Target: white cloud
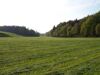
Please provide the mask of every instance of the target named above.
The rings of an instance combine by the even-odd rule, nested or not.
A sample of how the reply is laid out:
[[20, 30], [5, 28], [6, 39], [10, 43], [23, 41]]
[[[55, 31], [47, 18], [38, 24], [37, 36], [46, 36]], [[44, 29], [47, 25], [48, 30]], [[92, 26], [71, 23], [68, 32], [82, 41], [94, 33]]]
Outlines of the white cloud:
[[98, 0], [86, 0], [88, 1], [84, 0], [0, 0], [0, 25], [23, 25], [30, 28], [34, 29], [43, 33], [51, 29], [53, 26], [54, 25], [58, 24], [59, 22], [66, 21], [70, 19], [74, 19], [78, 16], [79, 18], [85, 16], [79, 12], [83, 12], [84, 9], [88, 9], [87, 8], [100, 3], [100, 1]]

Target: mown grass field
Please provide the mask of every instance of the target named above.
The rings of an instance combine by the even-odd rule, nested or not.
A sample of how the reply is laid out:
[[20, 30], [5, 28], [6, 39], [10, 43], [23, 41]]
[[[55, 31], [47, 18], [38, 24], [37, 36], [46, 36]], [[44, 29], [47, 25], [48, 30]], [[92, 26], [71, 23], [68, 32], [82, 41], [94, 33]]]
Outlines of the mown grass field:
[[36, 38], [26, 37], [9, 37], [7, 38], [0, 38], [0, 75], [100, 75], [100, 38], [59, 38], [41, 37]]

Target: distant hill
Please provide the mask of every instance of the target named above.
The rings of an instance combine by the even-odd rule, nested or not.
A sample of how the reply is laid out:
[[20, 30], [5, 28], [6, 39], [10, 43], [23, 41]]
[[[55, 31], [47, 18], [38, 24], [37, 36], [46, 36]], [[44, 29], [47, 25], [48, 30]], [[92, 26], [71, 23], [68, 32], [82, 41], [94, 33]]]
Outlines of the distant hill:
[[0, 31], [8, 32], [13, 33], [24, 36], [39, 36], [41, 35], [37, 32], [33, 30], [31, 30], [25, 27], [21, 26], [0, 26]]
[[78, 20], [77, 19], [75, 20], [71, 20], [67, 22], [63, 22], [57, 25], [57, 27], [54, 26], [52, 30], [46, 33], [47, 36], [60, 37], [100, 37], [100, 12], [97, 13], [92, 15], [90, 15], [88, 16]]
[[0, 37], [17, 37], [20, 36], [13, 33], [0, 31]]

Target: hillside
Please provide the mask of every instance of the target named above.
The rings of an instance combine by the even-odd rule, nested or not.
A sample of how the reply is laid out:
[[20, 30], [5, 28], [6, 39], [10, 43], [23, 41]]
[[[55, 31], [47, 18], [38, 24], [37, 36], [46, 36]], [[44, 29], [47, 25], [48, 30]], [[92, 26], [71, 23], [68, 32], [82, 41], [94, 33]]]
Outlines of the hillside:
[[36, 38], [28, 37], [22, 37], [18, 38], [4, 38], [0, 39], [0, 75], [100, 75], [100, 38], [56, 38], [40, 37]]
[[23, 36], [40, 36], [40, 33], [37, 32], [33, 30], [31, 30], [25, 27], [21, 26], [0, 26], [0, 31], [8, 32], [17, 34]]
[[54, 26], [52, 30], [45, 34], [48, 36], [59, 37], [100, 37], [100, 12], [97, 13], [92, 15], [90, 15], [84, 18], [77, 20], [77, 19], [73, 21], [74, 20], [71, 20], [67, 22], [63, 22], [57, 25], [57, 27]]
[[18, 37], [19, 35], [13, 33], [0, 31], [0, 37]]

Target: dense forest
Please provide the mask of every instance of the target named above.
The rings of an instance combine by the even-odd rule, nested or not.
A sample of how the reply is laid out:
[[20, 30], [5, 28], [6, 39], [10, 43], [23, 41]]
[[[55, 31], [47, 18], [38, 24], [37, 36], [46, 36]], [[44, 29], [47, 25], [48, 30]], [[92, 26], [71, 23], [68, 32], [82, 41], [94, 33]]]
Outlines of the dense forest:
[[24, 36], [40, 36], [40, 33], [37, 32], [33, 30], [31, 30], [23, 26], [0, 26], [0, 31], [9, 32], [13, 33]]
[[88, 16], [78, 20], [77, 19], [75, 20], [69, 20], [71, 21], [61, 23], [57, 25], [57, 27], [54, 26], [53, 29], [46, 33], [47, 36], [60, 37], [100, 37], [100, 10], [98, 13], [91, 15]]

